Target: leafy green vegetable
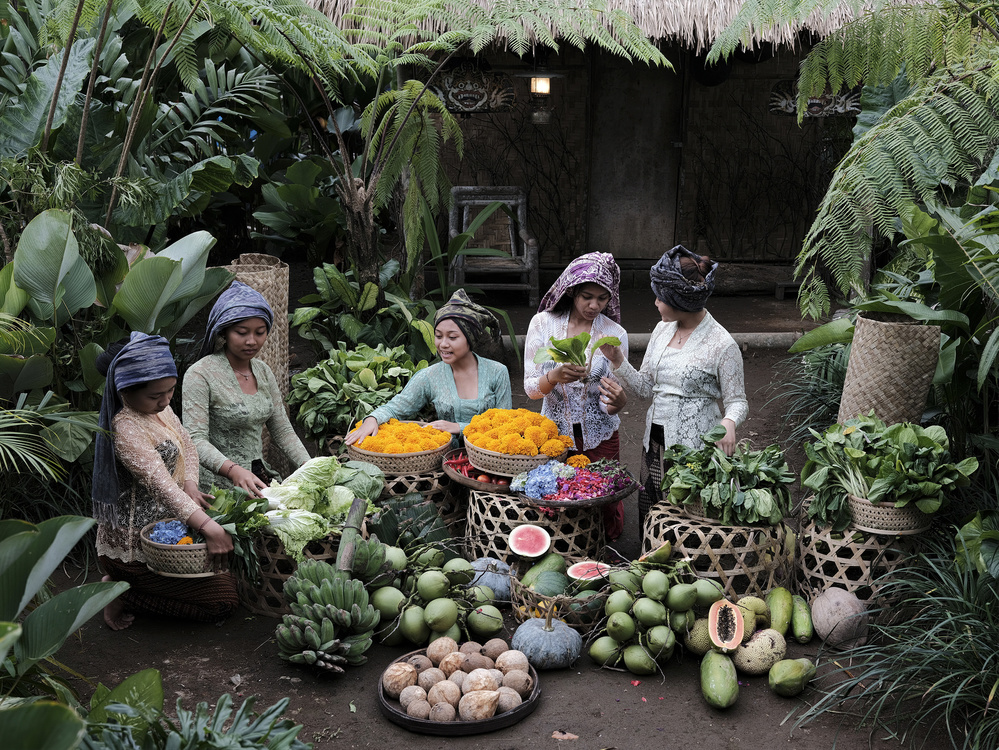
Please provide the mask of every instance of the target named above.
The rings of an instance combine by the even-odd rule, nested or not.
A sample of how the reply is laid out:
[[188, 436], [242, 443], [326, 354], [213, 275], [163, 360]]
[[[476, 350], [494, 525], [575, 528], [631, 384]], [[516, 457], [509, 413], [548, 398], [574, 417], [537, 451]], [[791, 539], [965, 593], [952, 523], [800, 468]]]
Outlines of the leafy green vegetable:
[[566, 363], [588, 367], [596, 350], [603, 345], [621, 346], [621, 341], [618, 337], [610, 336], [603, 337], [594, 342], [587, 355], [587, 347], [590, 342], [591, 336], [589, 332], [582, 332], [575, 336], [561, 340], [551, 337], [549, 346], [541, 349], [536, 353], [533, 361], [537, 364], [541, 364], [549, 362]]
[[992, 510], [978, 513], [968, 522], [958, 530], [956, 537], [957, 554], [955, 562], [962, 571], [972, 567], [980, 574], [986, 574], [995, 579], [999, 579], [999, 512]]
[[320, 456], [309, 460], [280, 484], [265, 488], [261, 494], [277, 508], [305, 510], [323, 516], [333, 526], [342, 524], [355, 496], [369, 501], [369, 512], [374, 512], [375, 508], [371, 503], [379, 497], [384, 486], [384, 475], [379, 468], [367, 462], [350, 461], [342, 465], [336, 457]]
[[332, 478], [332, 483], [345, 486], [353, 492], [355, 497], [366, 498], [371, 504], [380, 497], [385, 484], [385, 475], [377, 466], [368, 462], [351, 460], [342, 465], [337, 469]]
[[969, 477], [978, 469], [978, 458], [970, 457], [956, 463], [952, 462], [947, 434], [943, 427], [936, 425], [925, 428], [907, 422], [887, 426], [871, 412], [831, 426], [822, 434], [810, 429], [815, 441], [804, 445], [807, 460], [801, 475], [802, 486], [813, 491], [814, 495], [808, 507], [808, 515], [836, 531], [843, 531], [851, 522], [847, 494], [877, 502], [891, 502], [899, 509], [913, 502], [923, 513], [932, 514], [947, 506], [954, 489], [969, 485]]
[[735, 525], [766, 523], [776, 526], [790, 511], [790, 493], [788, 487], [795, 479], [780, 448], [774, 445], [755, 451], [742, 444], [738, 445], [732, 456], [728, 456], [715, 444], [725, 436], [725, 426], [719, 425], [701, 437], [706, 447], [696, 450], [677, 444], [664, 451], [664, 466], [668, 466], [662, 485], [667, 500], [678, 505], [701, 501], [705, 515]]
[[325, 538], [329, 533], [329, 525], [326, 519], [317, 514], [299, 509], [280, 509], [267, 511], [265, 515], [268, 521], [268, 530], [279, 537], [288, 555], [298, 563], [304, 562], [304, 548], [313, 540]]
[[233, 572], [251, 582], [258, 582], [260, 574], [259, 562], [253, 540], [267, 525], [267, 520], [263, 513], [268, 509], [268, 501], [250, 497], [248, 493], [237, 488], [221, 489], [213, 488], [211, 493], [214, 497], [213, 506], [206, 511], [208, 515], [227, 531], [232, 538], [234, 546]]
[[328, 360], [292, 377], [288, 403], [297, 409], [296, 420], [312, 438], [319, 440], [335, 435], [345, 435], [359, 421], [400, 392], [414, 374], [428, 365], [426, 359], [414, 364], [402, 346], [389, 348], [381, 343], [375, 348], [362, 344], [349, 351], [344, 343], [340, 341], [340, 349], [332, 352]]

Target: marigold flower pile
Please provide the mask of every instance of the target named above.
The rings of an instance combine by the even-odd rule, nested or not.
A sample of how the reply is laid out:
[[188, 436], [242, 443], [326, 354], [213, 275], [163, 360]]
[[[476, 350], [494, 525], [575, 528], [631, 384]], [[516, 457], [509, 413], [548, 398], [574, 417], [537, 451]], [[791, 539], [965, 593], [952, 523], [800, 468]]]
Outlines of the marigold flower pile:
[[394, 418], [379, 427], [377, 434], [366, 438], [358, 444], [358, 448], [370, 452], [388, 454], [405, 454], [433, 450], [448, 444], [452, 437], [450, 433], [427, 426], [422, 426], [414, 422], [401, 422]]
[[590, 464], [590, 459], [584, 454], [575, 454], [577, 455], [570, 456], [566, 462], [567, 464], [576, 468], [583, 468]]
[[523, 492], [532, 499], [553, 502], [561, 502], [577, 500], [586, 500], [611, 495], [636, 483], [617, 462], [603, 460], [589, 466], [595, 467], [595, 471], [588, 468], [579, 468], [553, 461], [516, 476], [511, 482], [511, 490]]
[[534, 456], [543, 454], [555, 459], [575, 444], [572, 437], [558, 434], [558, 427], [553, 421], [539, 414], [526, 409], [499, 409], [493, 408], [473, 417], [463, 432], [466, 441], [482, 449], [504, 454]]

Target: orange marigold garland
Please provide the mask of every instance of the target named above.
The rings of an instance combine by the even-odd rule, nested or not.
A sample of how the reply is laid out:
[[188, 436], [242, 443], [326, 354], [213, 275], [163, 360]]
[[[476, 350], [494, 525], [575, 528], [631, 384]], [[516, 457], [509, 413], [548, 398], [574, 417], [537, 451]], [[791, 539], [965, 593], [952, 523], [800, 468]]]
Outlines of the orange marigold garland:
[[414, 422], [401, 422], [394, 418], [380, 426], [377, 434], [366, 438], [358, 444], [358, 448], [369, 452], [389, 454], [403, 454], [434, 450], [448, 444], [452, 437], [450, 433], [427, 426], [422, 426]]
[[479, 448], [509, 455], [521, 455], [534, 456], [542, 453], [554, 458], [562, 455], [566, 449], [575, 445], [572, 437], [559, 435], [557, 425], [545, 416], [525, 409], [491, 409], [474, 417], [463, 432], [465, 440]]
[[590, 459], [584, 454], [577, 454], [568, 458], [566, 463], [576, 468], [582, 468], [591, 463]]

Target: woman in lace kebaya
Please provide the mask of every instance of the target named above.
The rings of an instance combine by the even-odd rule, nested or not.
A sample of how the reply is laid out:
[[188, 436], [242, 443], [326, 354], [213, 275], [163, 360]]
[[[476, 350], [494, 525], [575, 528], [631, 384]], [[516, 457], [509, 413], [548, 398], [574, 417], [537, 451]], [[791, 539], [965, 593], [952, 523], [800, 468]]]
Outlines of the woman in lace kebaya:
[[720, 424], [726, 427], [726, 436], [717, 444], [730, 456], [736, 444], [736, 429], [748, 416], [748, 403], [745, 393], [743, 363], [739, 348], [731, 335], [703, 308], [713, 289], [717, 264], [679, 245], [664, 254], [650, 271], [651, 283], [661, 320], [654, 329], [640, 371], [628, 362], [627, 355], [615, 347], [602, 347], [621, 383], [641, 398], [652, 398], [652, 404], [647, 416], [639, 503], [640, 527], [650, 508], [662, 500], [661, 482], [663, 477], [662, 454], [664, 448], [677, 444], [696, 449], [704, 446], [700, 436]]
[[[605, 458], [620, 460], [618, 413], [628, 400], [625, 392], [612, 374], [609, 362], [599, 350], [595, 352], [589, 368], [552, 362], [537, 364], [533, 361], [537, 352], [547, 346], [552, 338], [563, 339], [585, 332], [590, 334], [592, 343], [603, 337], [612, 336], [620, 338], [623, 357], [628, 353], [627, 334], [620, 324], [619, 269], [610, 253], [589, 253], [573, 260], [544, 296], [529, 326], [525, 345], [524, 384], [526, 394], [533, 399], [543, 399], [542, 413], [558, 425], [560, 433], [574, 436], [576, 450], [594, 460]], [[605, 506], [605, 531], [608, 539], [616, 539], [623, 530], [624, 517], [623, 502]]]
[[311, 458], [292, 427], [276, 378], [268, 365], [256, 358], [266, 340], [273, 321], [271, 308], [260, 293], [238, 280], [219, 296], [211, 311], [200, 359], [185, 374], [182, 398], [184, 424], [190, 432], [200, 457], [200, 488], [207, 492], [214, 485], [220, 488], [239, 487], [255, 497], [278, 476], [263, 460], [262, 430], [265, 425], [274, 444], [280, 448], [296, 468]]
[[[177, 369], [165, 338], [133, 332], [128, 343], [114, 345], [97, 359], [97, 367], [106, 377], [96, 444], [93, 477], [94, 514], [99, 523], [96, 540], [100, 566], [106, 574], [104, 580], [127, 581], [131, 588], [104, 609], [105, 623], [116, 631], [130, 626], [135, 613], [173, 616], [202, 621], [216, 621], [229, 615], [239, 603], [234, 579], [225, 569], [233, 544], [227, 532], [204, 512], [211, 498], [197, 490], [197, 455], [193, 443], [169, 405], [177, 379]], [[140, 530], [147, 524], [175, 516], [206, 541], [211, 564], [220, 575], [191, 579], [163, 577], [148, 570], [139, 540]]]
[[417, 372], [401, 392], [386, 404], [377, 408], [354, 430], [346, 436], [345, 443], [352, 444], [378, 432], [378, 426], [392, 418], [401, 419], [413, 418], [427, 405], [433, 405], [437, 418], [430, 426], [458, 435], [473, 417], [491, 408], [509, 409], [513, 406], [509, 374], [505, 364], [476, 355], [474, 350], [489, 339], [497, 340], [499, 336], [499, 322], [489, 310], [471, 301], [463, 289], [459, 289], [436, 313], [434, 323], [435, 346], [442, 361]]

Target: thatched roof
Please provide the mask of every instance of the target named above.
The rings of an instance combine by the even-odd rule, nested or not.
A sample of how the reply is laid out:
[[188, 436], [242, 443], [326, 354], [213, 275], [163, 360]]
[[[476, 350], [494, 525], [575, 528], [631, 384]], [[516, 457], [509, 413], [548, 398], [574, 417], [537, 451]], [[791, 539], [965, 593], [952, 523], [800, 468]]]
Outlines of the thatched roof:
[[[650, 39], [676, 42], [699, 51], [710, 46], [719, 34], [733, 19], [743, 3], [738, 0], [660, 0], [653, 2], [646, 0], [607, 0], [608, 10], [622, 10], [628, 13]], [[854, 18], [849, 3], [845, 2], [832, 14], [825, 18], [815, 13], [803, 27], [782, 26], [755, 30], [754, 41], [794, 47], [798, 45], [799, 33], [803, 28], [824, 37]], [[324, 13], [338, 25], [344, 26], [343, 16], [354, 8], [354, 0], [306, 0], [306, 2]], [[483, 6], [490, 5], [489, 0], [473, 0]]]

